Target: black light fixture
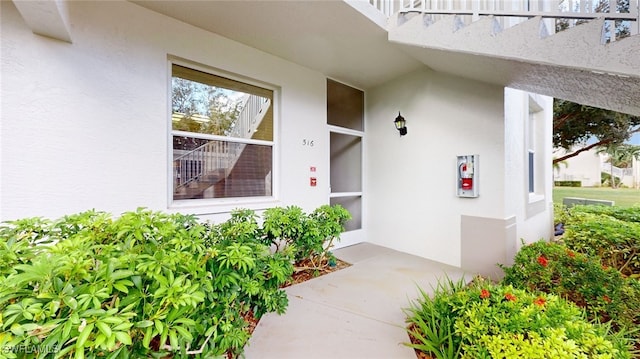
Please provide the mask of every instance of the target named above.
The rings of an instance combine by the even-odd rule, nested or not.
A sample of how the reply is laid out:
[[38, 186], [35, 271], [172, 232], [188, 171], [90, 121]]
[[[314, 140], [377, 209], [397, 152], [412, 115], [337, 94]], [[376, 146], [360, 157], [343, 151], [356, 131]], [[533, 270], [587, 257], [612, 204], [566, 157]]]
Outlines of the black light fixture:
[[394, 122], [396, 129], [400, 132], [400, 136], [403, 136], [407, 134], [407, 131], [406, 122], [403, 116], [401, 116], [400, 111]]

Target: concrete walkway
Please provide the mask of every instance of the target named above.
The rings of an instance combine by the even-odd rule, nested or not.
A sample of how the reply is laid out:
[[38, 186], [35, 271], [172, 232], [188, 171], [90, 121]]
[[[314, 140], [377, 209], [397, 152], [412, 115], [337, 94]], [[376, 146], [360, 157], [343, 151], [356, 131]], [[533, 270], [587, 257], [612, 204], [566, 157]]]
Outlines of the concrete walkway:
[[353, 265], [348, 268], [286, 288], [290, 303], [285, 314], [280, 316], [273, 313], [265, 315], [260, 321], [245, 350], [246, 359], [314, 358], [351, 359], [355, 358], [416, 359], [413, 350], [403, 345], [408, 339], [404, 329], [404, 315], [401, 309], [408, 306], [409, 300], [418, 297], [417, 285], [429, 292], [439, 279], [447, 277], [455, 281], [463, 276], [463, 272], [458, 268], [368, 243], [363, 243], [334, 251], [335, 256]]

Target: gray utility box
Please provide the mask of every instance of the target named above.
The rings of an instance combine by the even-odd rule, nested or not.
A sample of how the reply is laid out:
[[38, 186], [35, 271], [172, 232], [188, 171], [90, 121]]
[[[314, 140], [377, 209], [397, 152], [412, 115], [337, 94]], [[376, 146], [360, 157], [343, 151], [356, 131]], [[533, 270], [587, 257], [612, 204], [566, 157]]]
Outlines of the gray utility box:
[[570, 197], [567, 197], [563, 198], [563, 205], [564, 205], [569, 208], [576, 205], [597, 205], [612, 206], [616, 203], [614, 201], [604, 200], [600, 200], [580, 198]]

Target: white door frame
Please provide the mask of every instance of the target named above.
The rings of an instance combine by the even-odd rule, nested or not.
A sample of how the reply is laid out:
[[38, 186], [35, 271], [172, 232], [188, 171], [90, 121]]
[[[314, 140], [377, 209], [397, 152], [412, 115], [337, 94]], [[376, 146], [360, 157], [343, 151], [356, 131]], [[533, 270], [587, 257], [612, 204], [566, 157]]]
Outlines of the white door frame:
[[360, 215], [361, 221], [361, 228], [355, 230], [343, 232], [340, 237], [340, 241], [336, 242], [334, 247], [339, 248], [363, 242], [365, 241], [364, 235], [365, 221], [365, 199], [363, 195], [364, 177], [364, 161], [365, 135], [364, 131], [360, 131], [332, 125], [327, 125], [328, 130], [327, 134], [329, 146], [328, 148], [329, 154], [328, 158], [329, 180], [331, 177], [331, 142], [330, 138], [332, 133], [335, 133], [352, 136], [359, 137], [361, 141], [361, 159], [360, 163], [361, 167], [360, 190], [356, 192], [334, 192], [329, 184], [329, 204], [332, 198], [353, 197], [361, 197], [361, 211]]

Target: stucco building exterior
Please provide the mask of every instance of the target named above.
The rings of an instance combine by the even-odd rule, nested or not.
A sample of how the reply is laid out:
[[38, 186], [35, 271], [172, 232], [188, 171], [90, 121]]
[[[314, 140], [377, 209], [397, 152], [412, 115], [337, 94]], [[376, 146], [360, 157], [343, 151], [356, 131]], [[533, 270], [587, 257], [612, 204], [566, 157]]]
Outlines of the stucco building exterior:
[[[339, 246], [367, 241], [475, 271], [493, 273], [496, 263], [508, 263], [523, 239], [528, 242], [550, 237], [552, 228], [551, 137], [552, 93], [523, 78], [508, 77], [520, 60], [513, 62], [506, 57], [492, 59], [485, 54], [401, 43], [398, 32], [389, 42], [388, 16], [367, 1], [285, 2], [253, 1], [207, 2], [157, 1], [22, 1], [1, 1], [0, 221], [38, 215], [53, 218], [93, 208], [116, 214], [142, 206], [161, 211], [194, 213], [204, 220], [221, 221], [235, 208], [265, 209], [274, 206], [297, 205], [308, 211], [327, 203], [343, 203], [355, 217]], [[172, 78], [179, 77], [176, 65], [195, 75], [234, 81], [249, 95], [264, 91], [271, 113], [266, 138], [182, 132], [172, 125], [176, 112], [172, 105]], [[176, 138], [239, 143], [242, 148], [266, 148], [257, 162], [268, 167], [256, 174], [236, 180], [237, 186], [251, 184], [257, 193], [224, 195], [212, 184], [191, 199], [176, 195], [177, 176], [185, 176], [186, 170], [176, 171]], [[479, 190], [478, 197], [458, 197], [460, 155], [478, 155], [474, 184]], [[213, 181], [231, 181], [244, 161], [240, 156], [226, 173]], [[409, 134], [400, 137], [393, 122], [400, 112], [405, 119]], [[534, 61], [518, 71], [539, 71]]]

